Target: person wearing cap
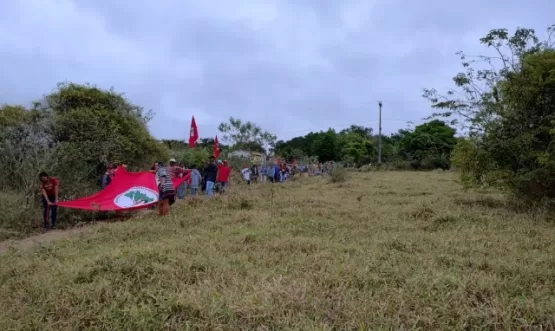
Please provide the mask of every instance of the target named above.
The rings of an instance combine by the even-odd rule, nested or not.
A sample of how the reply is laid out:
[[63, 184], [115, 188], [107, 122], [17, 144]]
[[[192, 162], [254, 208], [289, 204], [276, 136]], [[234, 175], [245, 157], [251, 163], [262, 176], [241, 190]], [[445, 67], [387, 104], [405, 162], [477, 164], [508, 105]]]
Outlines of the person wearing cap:
[[[168, 170], [172, 179], [181, 178], [184, 174], [184, 169], [178, 165], [177, 164], [176, 159], [172, 158], [169, 161], [169, 165]], [[187, 188], [187, 183], [185, 182], [178, 187], [177, 192], [177, 198], [182, 199], [186, 198], [185, 197], [186, 192]]]
[[170, 205], [175, 201], [175, 193], [172, 180], [171, 179], [171, 175], [168, 168], [164, 164], [163, 162], [159, 162], [158, 165], [157, 175], [158, 179], [159, 197], [158, 210], [160, 216], [165, 216], [169, 214]]

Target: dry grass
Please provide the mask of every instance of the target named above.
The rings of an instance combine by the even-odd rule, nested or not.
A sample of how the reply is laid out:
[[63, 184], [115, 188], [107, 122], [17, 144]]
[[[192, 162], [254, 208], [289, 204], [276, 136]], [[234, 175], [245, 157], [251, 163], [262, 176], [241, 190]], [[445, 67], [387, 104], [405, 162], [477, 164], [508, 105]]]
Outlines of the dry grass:
[[493, 192], [463, 192], [454, 181], [451, 173], [388, 172], [384, 173], [354, 173], [343, 183], [331, 183], [324, 178], [303, 178], [287, 184], [235, 188], [236, 192], [216, 200], [175, 205], [173, 217], [160, 219], [147, 214], [123, 223], [98, 225], [66, 240], [60, 240], [27, 251], [13, 250], [0, 256], [0, 330], [403, 330], [480, 330], [553, 329], [555, 321], [555, 225], [536, 214], [519, 214], [508, 209], [500, 194]]

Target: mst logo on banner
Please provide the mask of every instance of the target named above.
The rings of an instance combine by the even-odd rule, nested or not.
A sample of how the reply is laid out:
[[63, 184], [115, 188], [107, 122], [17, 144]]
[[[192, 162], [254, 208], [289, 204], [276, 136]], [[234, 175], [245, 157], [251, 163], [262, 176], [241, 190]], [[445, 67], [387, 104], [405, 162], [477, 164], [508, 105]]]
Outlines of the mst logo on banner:
[[143, 186], [135, 186], [119, 194], [114, 200], [114, 204], [121, 208], [129, 208], [133, 207], [152, 203], [158, 200], [158, 193], [151, 189], [147, 188]]

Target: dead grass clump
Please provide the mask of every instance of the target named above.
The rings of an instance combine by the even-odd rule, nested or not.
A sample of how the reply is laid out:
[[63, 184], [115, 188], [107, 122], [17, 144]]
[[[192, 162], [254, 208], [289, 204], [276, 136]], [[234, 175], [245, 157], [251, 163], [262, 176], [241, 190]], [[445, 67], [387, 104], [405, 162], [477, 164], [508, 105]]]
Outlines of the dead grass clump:
[[332, 170], [330, 174], [330, 182], [333, 183], [343, 183], [347, 181], [349, 174], [345, 169], [341, 168], [336, 168]]
[[410, 216], [414, 219], [421, 220], [428, 220], [435, 215], [435, 214], [434, 210], [429, 207], [425, 206], [420, 206], [422, 207], [419, 207], [415, 210], [411, 212]]
[[486, 197], [481, 197], [472, 199], [466, 198], [460, 199], [456, 199], [455, 202], [460, 205], [468, 207], [481, 207], [494, 209], [498, 208], [502, 208], [506, 207], [506, 201], [485, 196]]
[[236, 210], [249, 210], [253, 208], [254, 207], [252, 201], [249, 200], [245, 197], [241, 196], [239, 197], [233, 196], [229, 198], [228, 203], [228, 208]]

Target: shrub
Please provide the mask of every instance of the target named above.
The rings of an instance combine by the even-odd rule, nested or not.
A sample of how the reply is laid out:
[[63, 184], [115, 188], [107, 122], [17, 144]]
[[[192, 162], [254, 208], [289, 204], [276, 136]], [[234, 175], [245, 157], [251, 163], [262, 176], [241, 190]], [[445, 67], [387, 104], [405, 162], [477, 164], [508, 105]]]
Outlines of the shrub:
[[[491, 64], [491, 68], [476, 68], [472, 66], [473, 61], [468, 61], [464, 53], [461, 53], [462, 64], [466, 71], [455, 75], [454, 80], [460, 91], [450, 90], [446, 98], [433, 89], [425, 90], [424, 96], [432, 102], [434, 108], [445, 110], [433, 116], [450, 117], [457, 114], [465, 123], [472, 137], [459, 141], [453, 154], [453, 161], [461, 176], [461, 182], [466, 185], [489, 184], [507, 190], [520, 197], [534, 200], [555, 199], [555, 89], [555, 45], [550, 38], [541, 42], [533, 29], [519, 28], [511, 36], [506, 29], [495, 29], [479, 40], [482, 44], [494, 49], [499, 56], [493, 57], [479, 56], [485, 61]], [[547, 36], [552, 36], [555, 32], [555, 24], [547, 29]], [[494, 62], [499, 60], [499, 70]]]
[[[4, 191], [0, 196], [0, 210], [7, 211], [0, 221], [0, 227], [24, 231], [40, 222], [40, 196], [38, 190], [38, 173], [42, 170], [61, 179], [60, 199], [71, 199], [89, 194], [99, 189], [98, 180], [103, 173], [108, 162], [126, 162], [131, 169], [143, 169], [156, 160], [169, 158], [169, 151], [152, 137], [148, 131], [147, 124], [152, 115], [111, 90], [102, 90], [92, 86], [72, 84], [60, 84], [57, 90], [34, 103], [32, 110], [19, 106], [0, 106], [0, 166], [3, 170], [0, 176], [0, 186]], [[63, 210], [60, 214], [61, 224], [89, 217], [81, 217], [74, 212]]]
[[330, 174], [330, 181], [333, 183], [340, 183], [345, 182], [348, 178], [348, 172], [343, 168], [339, 168], [339, 167], [333, 169]]

